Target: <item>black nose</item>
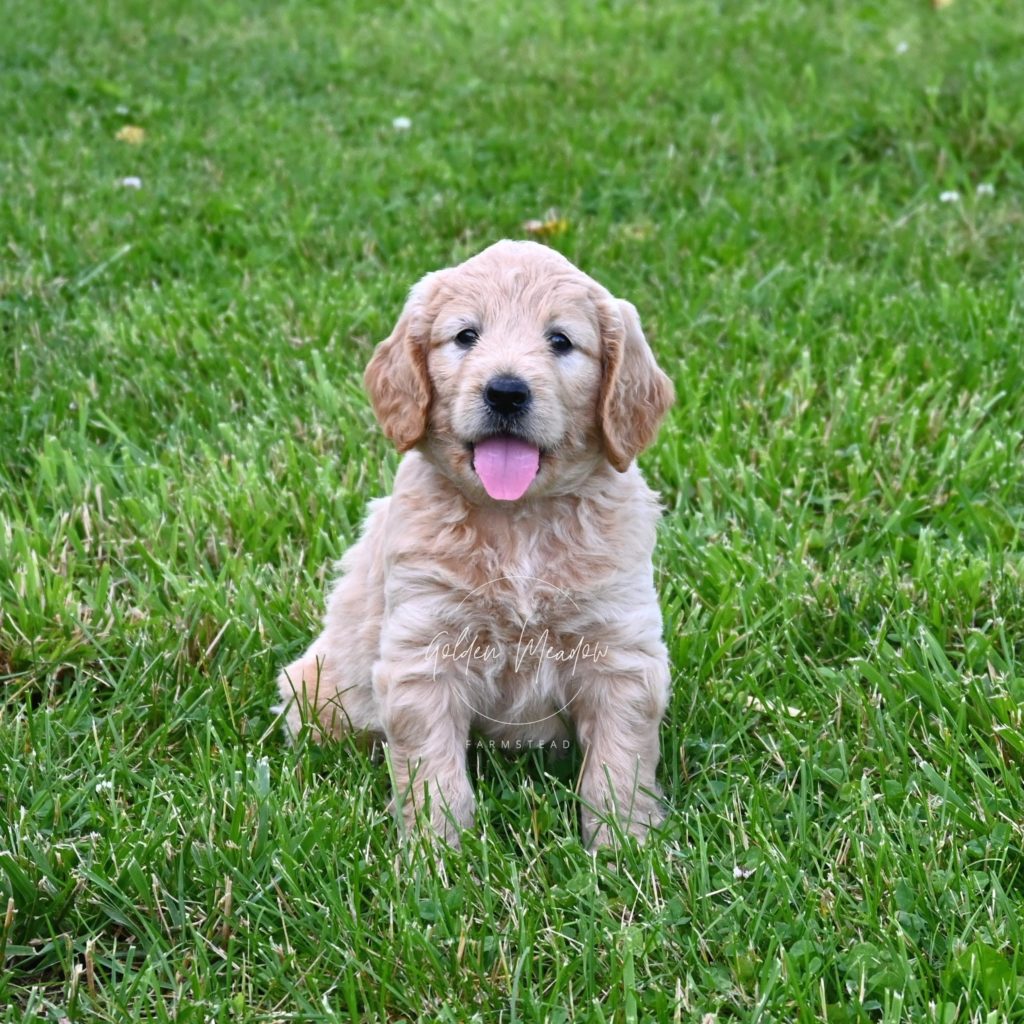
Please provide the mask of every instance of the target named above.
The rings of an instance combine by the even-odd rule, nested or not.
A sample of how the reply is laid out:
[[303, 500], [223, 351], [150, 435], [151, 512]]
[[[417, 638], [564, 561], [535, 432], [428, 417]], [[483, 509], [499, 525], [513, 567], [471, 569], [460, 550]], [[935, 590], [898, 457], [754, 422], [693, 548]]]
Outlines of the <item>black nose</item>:
[[503, 415], [512, 415], [523, 411], [529, 404], [531, 397], [530, 387], [522, 379], [513, 376], [503, 375], [491, 379], [486, 386], [484, 393], [485, 404], [493, 411]]

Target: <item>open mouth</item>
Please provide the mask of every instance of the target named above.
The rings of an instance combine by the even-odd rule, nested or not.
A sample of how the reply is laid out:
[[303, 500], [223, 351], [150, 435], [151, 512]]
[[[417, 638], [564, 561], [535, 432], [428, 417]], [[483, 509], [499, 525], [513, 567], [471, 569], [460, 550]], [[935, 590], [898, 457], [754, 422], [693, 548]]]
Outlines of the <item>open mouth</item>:
[[521, 438], [506, 434], [498, 434], [480, 440], [471, 446], [473, 467], [489, 496], [496, 500], [515, 501], [524, 494], [539, 472], [541, 451], [538, 446]]

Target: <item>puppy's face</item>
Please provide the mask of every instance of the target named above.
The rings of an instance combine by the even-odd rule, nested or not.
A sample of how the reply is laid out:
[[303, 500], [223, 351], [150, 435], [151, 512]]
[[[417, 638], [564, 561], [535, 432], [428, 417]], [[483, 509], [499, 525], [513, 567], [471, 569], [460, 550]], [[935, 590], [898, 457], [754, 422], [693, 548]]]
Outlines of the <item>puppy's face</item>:
[[413, 291], [394, 334], [380, 345], [365, 374], [368, 390], [384, 430], [402, 450], [416, 446], [473, 500], [515, 501], [574, 491], [606, 459], [622, 471], [651, 439], [672, 399], [672, 385], [656, 366], [631, 306], [618, 301], [556, 252], [535, 243], [500, 242], [459, 266], [427, 276]]
[[425, 447], [435, 463], [469, 492], [484, 491], [492, 500], [510, 500], [570, 490], [592, 471], [601, 451], [596, 412], [601, 379], [600, 327], [596, 304], [581, 274], [544, 251], [502, 259], [500, 251], [490, 251], [449, 273], [438, 291], [428, 341], [427, 366], [433, 392]]

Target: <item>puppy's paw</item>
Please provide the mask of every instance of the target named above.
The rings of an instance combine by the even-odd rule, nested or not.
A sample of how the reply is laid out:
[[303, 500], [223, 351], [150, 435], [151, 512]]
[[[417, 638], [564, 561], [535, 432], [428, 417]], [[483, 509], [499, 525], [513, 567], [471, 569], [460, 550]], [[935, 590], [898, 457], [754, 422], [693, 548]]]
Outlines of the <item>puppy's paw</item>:
[[284, 741], [289, 746], [294, 745], [297, 735], [296, 723], [293, 722], [293, 717], [291, 713], [291, 705], [283, 703], [270, 705], [270, 712], [275, 718], [280, 716], [281, 720], [280, 724]]
[[394, 798], [391, 803], [391, 809], [397, 820], [401, 837], [406, 842], [425, 839], [435, 845], [446, 845], [454, 849], [460, 848], [461, 831], [472, 827], [475, 816], [475, 797], [469, 785], [444, 793], [427, 793], [425, 800], [421, 793], [416, 801], [407, 798], [399, 809]]
[[282, 670], [277, 679], [277, 686], [281, 701], [270, 709], [276, 714], [283, 714], [282, 724], [287, 742], [293, 745], [305, 730], [313, 742], [322, 743], [331, 739], [339, 739], [350, 731], [348, 719], [340, 697], [323, 674], [323, 659], [305, 656]]
[[592, 850], [603, 847], [615, 847], [621, 837], [630, 835], [643, 843], [651, 829], [655, 829], [664, 822], [669, 809], [659, 791], [640, 790], [633, 794], [628, 806], [614, 809], [607, 807], [600, 809], [584, 804], [581, 816], [582, 839], [585, 845]]
[[[301, 701], [296, 697], [292, 697], [286, 701], [271, 706], [270, 710], [273, 714], [282, 716], [281, 725], [286, 745], [293, 746], [305, 730], [312, 741], [319, 744], [330, 738], [336, 738], [342, 733], [333, 722], [325, 728], [321, 716], [317, 715], [309, 704]], [[285, 684], [284, 677], [282, 676], [282, 690]]]

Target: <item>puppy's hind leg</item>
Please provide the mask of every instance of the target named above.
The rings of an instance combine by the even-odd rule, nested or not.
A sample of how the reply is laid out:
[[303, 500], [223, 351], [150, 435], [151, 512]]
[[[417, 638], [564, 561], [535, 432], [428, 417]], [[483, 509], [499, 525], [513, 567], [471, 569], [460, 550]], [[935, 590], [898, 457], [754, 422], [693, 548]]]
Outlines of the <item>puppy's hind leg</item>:
[[369, 679], [364, 682], [352, 677], [358, 672], [346, 672], [339, 662], [339, 653], [327, 654], [315, 643], [304, 655], [283, 670], [278, 677], [278, 688], [282, 702], [273, 710], [284, 713], [284, 728], [289, 741], [295, 741], [305, 724], [311, 728], [311, 739], [317, 742], [340, 738], [349, 733], [382, 733]]
[[291, 739], [296, 738], [305, 724], [311, 726], [311, 738], [317, 742], [351, 733], [383, 734], [383, 729], [372, 687], [372, 668], [377, 655], [383, 600], [382, 561], [377, 552], [387, 504], [378, 502], [368, 518], [363, 538], [348, 550], [341, 563], [343, 573], [334, 584], [328, 599], [323, 631], [301, 657], [283, 670], [277, 681], [282, 703], [276, 710], [285, 712], [285, 729]]

